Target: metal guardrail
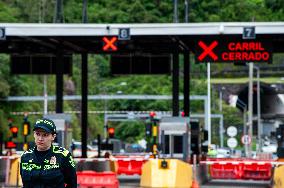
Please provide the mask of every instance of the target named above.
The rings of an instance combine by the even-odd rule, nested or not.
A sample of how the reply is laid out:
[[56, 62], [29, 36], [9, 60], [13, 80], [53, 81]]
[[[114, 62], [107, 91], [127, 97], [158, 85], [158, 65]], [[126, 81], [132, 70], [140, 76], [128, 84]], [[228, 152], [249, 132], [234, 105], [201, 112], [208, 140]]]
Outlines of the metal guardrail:
[[[88, 100], [115, 100], [119, 99], [128, 100], [171, 100], [173, 96], [169, 95], [88, 95]], [[41, 101], [45, 100], [45, 96], [7, 96], [9, 97], [0, 99], [0, 101], [10, 101], [8, 102], [17, 101]], [[63, 100], [80, 100], [82, 99], [81, 95], [70, 95], [66, 96], [67, 95], [63, 96]], [[191, 101], [192, 100], [205, 100], [207, 96], [199, 95], [190, 96]], [[47, 100], [52, 101], [56, 100], [56, 96], [49, 96], [48, 95]], [[184, 96], [179, 96], [179, 100], [183, 100]]]

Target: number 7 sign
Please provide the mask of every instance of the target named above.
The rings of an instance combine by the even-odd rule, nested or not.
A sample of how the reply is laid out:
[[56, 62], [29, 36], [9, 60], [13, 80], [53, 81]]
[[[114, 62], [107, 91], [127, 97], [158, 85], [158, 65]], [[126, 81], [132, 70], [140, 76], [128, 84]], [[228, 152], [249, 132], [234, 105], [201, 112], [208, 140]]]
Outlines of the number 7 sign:
[[244, 27], [243, 30], [243, 37], [241, 38], [246, 39], [255, 39], [256, 35], [255, 37], [255, 27]]

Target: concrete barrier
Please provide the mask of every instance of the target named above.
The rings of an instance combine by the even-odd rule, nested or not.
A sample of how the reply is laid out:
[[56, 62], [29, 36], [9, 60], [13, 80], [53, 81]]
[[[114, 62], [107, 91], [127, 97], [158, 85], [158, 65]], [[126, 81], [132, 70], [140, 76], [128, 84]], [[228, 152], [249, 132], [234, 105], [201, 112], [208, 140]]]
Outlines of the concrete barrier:
[[144, 164], [142, 168], [142, 172], [140, 184], [141, 187], [164, 188], [168, 187], [175, 188], [189, 188], [192, 186], [193, 176], [192, 171], [192, 167], [191, 165], [180, 160], [174, 159], [152, 159], [154, 160], [150, 160]]
[[284, 186], [284, 177], [283, 179], [284, 171], [284, 166], [279, 166], [274, 168], [273, 181], [273, 188], [283, 188]]

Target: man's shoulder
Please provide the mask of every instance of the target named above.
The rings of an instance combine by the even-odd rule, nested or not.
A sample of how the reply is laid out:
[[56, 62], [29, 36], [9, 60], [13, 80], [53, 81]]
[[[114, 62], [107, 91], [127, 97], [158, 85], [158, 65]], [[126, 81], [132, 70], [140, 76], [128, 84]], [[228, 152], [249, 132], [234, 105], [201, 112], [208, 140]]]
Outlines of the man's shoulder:
[[63, 155], [64, 157], [68, 157], [67, 156], [69, 153], [70, 152], [66, 149], [62, 147], [53, 145], [52, 147], [53, 153], [58, 153], [56, 154]]

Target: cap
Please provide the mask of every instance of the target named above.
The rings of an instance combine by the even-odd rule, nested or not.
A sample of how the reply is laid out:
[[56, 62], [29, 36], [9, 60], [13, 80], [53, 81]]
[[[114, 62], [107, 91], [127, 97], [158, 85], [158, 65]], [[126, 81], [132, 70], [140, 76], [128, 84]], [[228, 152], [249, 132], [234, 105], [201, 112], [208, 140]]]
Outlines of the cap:
[[34, 126], [33, 130], [40, 128], [45, 130], [46, 132], [51, 133], [56, 133], [56, 128], [55, 124], [52, 120], [44, 118], [42, 119], [37, 120]]

